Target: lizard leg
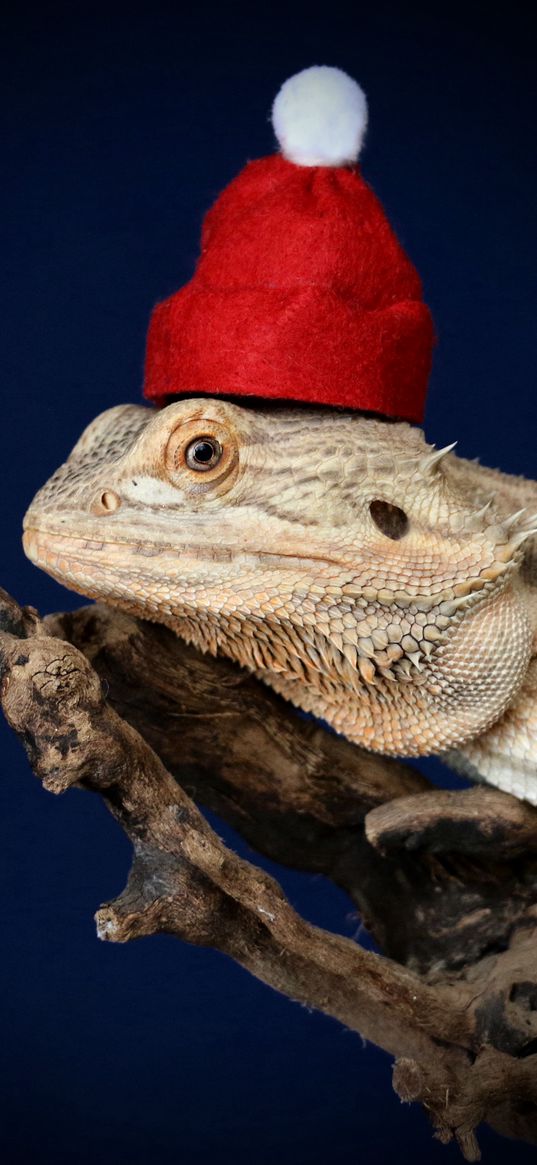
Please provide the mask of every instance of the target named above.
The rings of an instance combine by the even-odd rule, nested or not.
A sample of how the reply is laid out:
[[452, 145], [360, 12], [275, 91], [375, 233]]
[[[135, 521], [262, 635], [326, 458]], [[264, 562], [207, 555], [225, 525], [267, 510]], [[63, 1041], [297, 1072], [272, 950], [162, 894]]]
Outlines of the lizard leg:
[[446, 754], [446, 759], [453, 768], [475, 780], [487, 782], [521, 799], [537, 806], [537, 657], [531, 661], [524, 683], [513, 702], [504, 714], [491, 728], [456, 751]]

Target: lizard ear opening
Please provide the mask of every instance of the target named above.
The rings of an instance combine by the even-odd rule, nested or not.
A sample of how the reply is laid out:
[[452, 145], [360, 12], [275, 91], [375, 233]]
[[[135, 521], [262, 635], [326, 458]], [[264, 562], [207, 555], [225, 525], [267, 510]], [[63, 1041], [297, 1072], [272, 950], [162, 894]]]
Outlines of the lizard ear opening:
[[399, 540], [408, 532], [409, 522], [407, 515], [400, 507], [379, 499], [374, 499], [370, 504], [369, 509], [372, 519], [379, 530], [387, 537], [393, 540]]

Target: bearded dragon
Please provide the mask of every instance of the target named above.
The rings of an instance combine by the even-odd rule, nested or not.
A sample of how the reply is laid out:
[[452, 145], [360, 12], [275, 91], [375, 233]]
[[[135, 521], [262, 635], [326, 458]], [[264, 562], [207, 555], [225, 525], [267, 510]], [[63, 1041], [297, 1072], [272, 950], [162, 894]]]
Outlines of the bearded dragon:
[[537, 553], [534, 535], [537, 484], [484, 467], [428, 445], [420, 428], [335, 409], [236, 405], [225, 398], [178, 399], [160, 411], [130, 404], [110, 409], [89, 424], [66, 462], [36, 495], [25, 517], [24, 549], [31, 560], [69, 588], [168, 627], [204, 652], [225, 654], [246, 667], [293, 704], [319, 718], [360, 746], [391, 756], [441, 754], [456, 768], [537, 805]]

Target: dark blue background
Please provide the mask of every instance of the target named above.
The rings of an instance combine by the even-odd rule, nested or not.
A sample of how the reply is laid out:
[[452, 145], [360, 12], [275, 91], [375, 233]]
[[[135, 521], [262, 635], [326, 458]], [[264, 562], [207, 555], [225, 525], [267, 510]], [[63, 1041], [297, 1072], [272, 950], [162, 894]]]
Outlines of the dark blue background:
[[[461, 452], [515, 472], [534, 475], [536, 262], [535, 191], [535, 45], [526, 5], [400, 4], [263, 4], [119, 5], [21, 5], [2, 35], [6, 174], [1, 217], [7, 292], [3, 301], [1, 542], [3, 586], [46, 611], [78, 603], [23, 559], [19, 525], [27, 502], [93, 416], [110, 405], [139, 398], [146, 323], [152, 305], [191, 275], [202, 213], [245, 160], [273, 149], [267, 111], [282, 80], [311, 63], [337, 64], [360, 79], [370, 98], [371, 126], [363, 165], [422, 274], [440, 335], [428, 410], [428, 436], [442, 445], [459, 437]], [[52, 1159], [59, 1165], [231, 1162], [240, 1165], [340, 1165], [360, 1159], [377, 1163], [456, 1162], [459, 1154], [432, 1141], [425, 1117], [399, 1104], [391, 1092], [389, 1059], [330, 1021], [280, 998], [223, 958], [161, 937], [122, 947], [97, 943], [92, 918], [95, 907], [122, 888], [129, 864], [128, 845], [97, 799], [76, 791], [56, 801], [34, 782], [19, 746], [2, 727], [2, 1080], [1, 1159], [8, 1165]], [[351, 937], [359, 928], [348, 901], [320, 879], [279, 871], [292, 902], [309, 918]], [[530, 1162], [535, 1151], [482, 1133], [486, 1162]]]

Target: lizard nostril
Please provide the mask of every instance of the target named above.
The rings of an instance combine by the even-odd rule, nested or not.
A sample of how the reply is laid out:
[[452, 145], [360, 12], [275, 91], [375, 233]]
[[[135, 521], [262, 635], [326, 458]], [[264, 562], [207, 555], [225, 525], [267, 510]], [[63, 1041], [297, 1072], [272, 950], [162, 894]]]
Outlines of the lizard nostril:
[[121, 500], [118, 494], [110, 490], [105, 490], [95, 498], [90, 508], [93, 514], [97, 516], [111, 513], [117, 510], [121, 504]]

